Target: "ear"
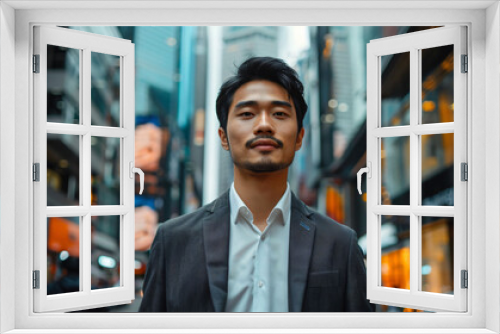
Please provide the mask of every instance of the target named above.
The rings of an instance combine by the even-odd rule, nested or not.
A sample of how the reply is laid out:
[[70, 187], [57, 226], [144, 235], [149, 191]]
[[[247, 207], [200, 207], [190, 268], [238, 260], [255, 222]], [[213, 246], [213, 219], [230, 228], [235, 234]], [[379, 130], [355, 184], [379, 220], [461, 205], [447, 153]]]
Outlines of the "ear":
[[302, 144], [303, 137], [305, 132], [304, 127], [302, 127], [297, 136], [295, 147], [295, 151], [297, 151], [301, 148]]
[[224, 150], [229, 151], [229, 147], [227, 135], [226, 134], [222, 127], [219, 127], [218, 132], [221, 141], [221, 145]]

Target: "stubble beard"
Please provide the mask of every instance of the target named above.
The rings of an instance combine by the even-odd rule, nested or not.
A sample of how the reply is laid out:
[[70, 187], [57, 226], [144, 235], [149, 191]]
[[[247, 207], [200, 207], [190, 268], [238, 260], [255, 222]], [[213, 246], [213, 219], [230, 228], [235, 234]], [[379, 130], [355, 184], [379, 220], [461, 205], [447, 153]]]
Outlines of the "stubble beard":
[[240, 169], [244, 169], [254, 173], [267, 173], [279, 171], [285, 169], [289, 167], [293, 161], [287, 162], [274, 162], [266, 156], [258, 162], [240, 161], [235, 160], [233, 156], [232, 158], [233, 162], [235, 166], [239, 167]]

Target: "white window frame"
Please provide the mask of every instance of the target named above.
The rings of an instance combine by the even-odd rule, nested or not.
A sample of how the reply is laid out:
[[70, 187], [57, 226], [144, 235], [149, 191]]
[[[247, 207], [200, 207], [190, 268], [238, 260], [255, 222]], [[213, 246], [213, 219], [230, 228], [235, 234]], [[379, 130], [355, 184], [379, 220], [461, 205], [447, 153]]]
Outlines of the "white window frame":
[[[467, 113], [467, 73], [461, 73], [461, 55], [467, 55], [466, 27], [457, 25], [372, 40], [367, 47], [367, 79], [369, 83], [367, 90], [367, 164], [371, 167], [370, 176], [367, 180], [367, 237], [368, 241], [367, 260], [367, 297], [372, 303], [406, 307], [434, 311], [453, 311], [464, 312], [467, 308], [467, 289], [461, 288], [461, 270], [467, 270], [467, 248], [460, 246], [466, 244], [467, 212], [467, 186], [469, 182], [461, 181], [461, 163], [467, 163], [466, 117]], [[422, 119], [422, 71], [422, 50], [452, 44], [454, 57], [453, 85], [454, 121], [445, 123], [423, 124]], [[454, 226], [453, 241], [453, 267], [454, 294], [447, 294], [422, 291], [422, 232], [421, 220], [423, 216], [434, 217], [452, 217]], [[422, 148], [421, 136], [427, 134], [444, 134], [453, 133], [454, 206], [426, 206], [421, 204], [422, 166], [421, 158]], [[381, 286], [381, 221], [383, 215], [409, 217], [409, 263], [410, 289], [403, 289]], [[403, 53], [408, 52], [410, 57], [409, 66], [409, 124], [397, 126], [382, 126], [381, 105], [382, 79], [381, 56]], [[409, 185], [410, 193], [408, 205], [383, 205], [381, 198], [382, 175], [381, 164], [381, 142], [384, 137], [392, 138], [401, 137], [409, 139]]]
[[[500, 253], [500, 194], [499, 105], [500, 13], [497, 1], [397, 1], [277, 1], [257, 2], [237, 1], [227, 2], [205, 1], [201, 2], [179, 1], [151, 2], [77, 1], [7, 1], [0, 3], [0, 189], [0, 244], [1, 250], [0, 273], [0, 331], [15, 333], [77, 333], [73, 328], [88, 329], [86, 333], [109, 333], [113, 332], [146, 333], [202, 332], [205, 328], [214, 333], [236, 332], [235, 328], [253, 328], [255, 332], [282, 332], [283, 328], [296, 328], [294, 332], [367, 333], [495, 333], [500, 331], [500, 269], [498, 257]], [[319, 314], [104, 314], [34, 314], [31, 284], [32, 256], [32, 225], [33, 217], [31, 169], [33, 121], [32, 106], [28, 97], [32, 96], [31, 67], [32, 26], [36, 24], [79, 25], [351, 25], [467, 25], [469, 33], [469, 53], [468, 139], [469, 165], [468, 214], [470, 242], [466, 246], [468, 250], [469, 285], [468, 294], [469, 307], [467, 313], [367, 314], [353, 313]], [[130, 9], [115, 9], [122, 4]]]
[[[34, 290], [34, 312], [69, 311], [129, 303], [135, 298], [134, 253], [134, 233], [135, 227], [134, 196], [135, 176], [132, 171], [134, 160], [135, 126], [135, 61], [134, 44], [127, 40], [50, 26], [35, 26], [34, 31], [34, 54], [39, 54], [39, 73], [33, 74], [34, 92], [33, 104], [34, 112], [34, 162], [40, 164], [40, 181], [33, 184], [34, 213], [33, 218], [34, 244], [34, 270], [39, 270], [39, 288]], [[79, 276], [80, 288], [78, 292], [47, 295], [47, 226], [46, 221], [48, 217], [80, 217], [79, 232]], [[47, 122], [47, 45], [55, 45], [70, 48], [79, 52], [79, 124], [57, 123]], [[49, 133], [79, 136], [80, 188], [80, 204], [75, 206], [47, 206], [47, 137]], [[117, 216], [119, 220], [119, 253], [120, 261], [119, 286], [96, 290], [91, 289], [91, 216]], [[107, 54], [118, 57], [120, 66], [119, 125], [114, 127], [93, 125], [91, 121], [91, 53]], [[120, 188], [119, 203], [112, 205], [91, 205], [91, 140], [93, 136], [119, 139]]]

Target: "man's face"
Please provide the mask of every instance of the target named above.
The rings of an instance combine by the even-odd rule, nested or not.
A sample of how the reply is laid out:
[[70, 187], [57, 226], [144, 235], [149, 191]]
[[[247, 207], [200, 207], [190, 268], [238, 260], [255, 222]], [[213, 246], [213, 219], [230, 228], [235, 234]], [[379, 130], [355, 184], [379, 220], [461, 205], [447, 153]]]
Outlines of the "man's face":
[[303, 128], [298, 133], [297, 116], [293, 102], [284, 88], [273, 82], [261, 80], [247, 82], [235, 92], [232, 103], [229, 109], [227, 127], [227, 133], [220, 127], [219, 134], [223, 148], [230, 151], [235, 166], [255, 173], [273, 172], [287, 168], [292, 162], [296, 151], [300, 149], [304, 132]]

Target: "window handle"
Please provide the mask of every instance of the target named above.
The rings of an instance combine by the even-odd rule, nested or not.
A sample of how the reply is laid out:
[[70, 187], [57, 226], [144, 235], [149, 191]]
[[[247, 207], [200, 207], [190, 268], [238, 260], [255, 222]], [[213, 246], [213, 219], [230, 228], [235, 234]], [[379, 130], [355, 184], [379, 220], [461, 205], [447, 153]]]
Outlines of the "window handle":
[[368, 178], [371, 178], [371, 162], [367, 162], [368, 167], [362, 168], [357, 172], [357, 188], [360, 195], [362, 194], [361, 187], [361, 181], [362, 175], [363, 173], [367, 173]]
[[142, 194], [144, 187], [144, 172], [139, 168], [134, 167], [134, 163], [132, 160], [129, 164], [130, 176], [130, 178], [134, 179], [134, 173], [138, 173], [140, 177], [140, 190], [139, 194]]

